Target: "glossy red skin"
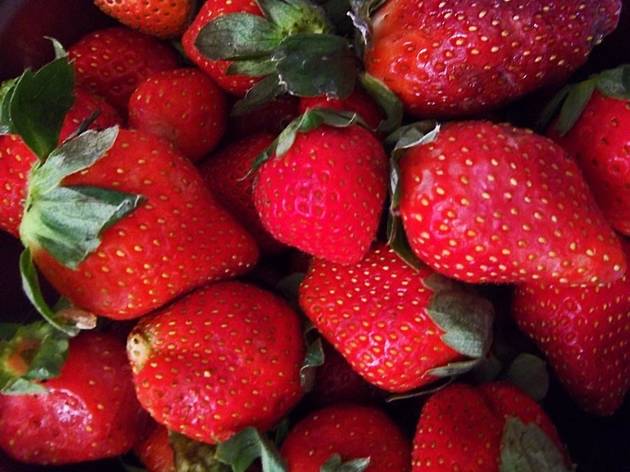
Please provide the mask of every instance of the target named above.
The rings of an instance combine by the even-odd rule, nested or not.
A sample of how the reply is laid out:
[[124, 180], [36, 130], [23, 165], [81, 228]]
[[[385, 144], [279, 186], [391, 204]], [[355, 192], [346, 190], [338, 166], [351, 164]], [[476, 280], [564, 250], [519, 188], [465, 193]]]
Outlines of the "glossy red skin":
[[[584, 288], [559, 288], [530, 285], [517, 287], [513, 309], [515, 319], [521, 330], [531, 337], [545, 354], [560, 379], [574, 399], [588, 412], [601, 415], [611, 415], [620, 407], [630, 386], [630, 345], [627, 340], [630, 329], [630, 277], [625, 276], [617, 282], [605, 286]], [[630, 262], [630, 242], [624, 244], [627, 258]]]
[[273, 155], [258, 171], [254, 185], [254, 200], [260, 219], [267, 230], [279, 241], [313, 255], [330, 261], [351, 264], [360, 260], [367, 252], [371, 243], [375, 237], [386, 194], [388, 166], [387, 158], [379, 141], [367, 130], [355, 125], [342, 129], [323, 126], [305, 133], [298, 133], [292, 147], [281, 157]]
[[532, 399], [511, 385], [502, 383], [490, 383], [477, 388], [463, 384], [454, 384], [436, 393], [428, 399], [423, 408], [415, 438], [412, 456], [412, 472], [442, 472], [446, 470], [455, 470], [481, 472], [499, 472], [500, 453], [502, 433], [507, 417], [516, 417], [526, 424], [535, 423], [549, 436], [561, 451], [565, 450], [554, 426], [539, 405]]
[[101, 10], [129, 27], [157, 37], [166, 38], [177, 36], [183, 32], [194, 11], [195, 5], [195, 0], [171, 0], [167, 2], [156, 0], [138, 2], [134, 0], [95, 0], [94, 2]]
[[148, 472], [176, 472], [174, 460], [174, 452], [169, 442], [168, 431], [164, 426], [154, 423], [150, 427], [147, 433], [134, 447], [134, 451]]
[[[37, 158], [18, 135], [2, 135], [0, 139], [0, 229], [4, 230], [17, 237], [22, 216], [24, 200], [26, 196], [28, 175]], [[66, 115], [60, 133], [60, 142], [71, 136], [80, 126], [87, 119], [95, 112], [99, 112], [98, 116], [90, 125], [89, 129], [104, 129], [111, 126], [122, 124], [121, 119], [116, 110], [103, 99], [81, 88], [76, 88], [75, 93], [75, 102]]]
[[125, 116], [129, 98], [138, 85], [149, 76], [159, 71], [174, 69], [178, 66], [178, 58], [174, 50], [154, 38], [123, 27], [115, 27], [95, 31], [85, 36], [71, 47], [68, 51], [70, 59], [74, 61], [77, 84], [103, 97]]
[[214, 80], [220, 87], [232, 94], [242, 97], [253, 85], [258, 79], [240, 75], [231, 75], [227, 73], [227, 69], [231, 65], [231, 61], [211, 60], [202, 55], [195, 45], [198, 34], [205, 25], [217, 17], [234, 13], [247, 13], [262, 16], [261, 10], [253, 0], [206, 0], [192, 23], [181, 38], [184, 51], [187, 57]]
[[565, 136], [561, 137], [551, 127], [550, 136], [566, 149], [571, 155], [575, 157], [587, 180], [600, 207], [611, 225], [618, 231], [630, 237], [630, 101], [607, 97], [596, 91], [576, 123]]
[[339, 454], [344, 462], [360, 458], [370, 457], [370, 464], [364, 472], [408, 472], [410, 468], [410, 445], [396, 425], [381, 411], [374, 408], [349, 404], [339, 404], [314, 412], [293, 427], [282, 446], [281, 453], [288, 465], [288, 472], [319, 472], [322, 465], [334, 454]]
[[190, 68], [158, 72], [140, 84], [131, 97], [129, 103], [129, 123], [130, 127], [162, 137], [172, 142], [182, 153], [193, 161], [197, 161], [215, 148], [225, 132], [228, 112], [226, 101], [222, 91], [209, 77], [197, 70]]
[[128, 355], [134, 360], [134, 335], [143, 336], [151, 344], [151, 352], [144, 364], [134, 363], [134, 381], [138, 398], [155, 420], [173, 430], [197, 440], [213, 444], [226, 440], [246, 426], [254, 426], [265, 432], [281, 419], [299, 400], [302, 394], [299, 372], [304, 356], [304, 349], [299, 318], [286, 302], [267, 291], [240, 282], [222, 282], [196, 291], [167, 308], [141, 320], [130, 336], [128, 343]]
[[284, 246], [277, 242], [264, 228], [258, 216], [253, 199], [253, 175], [243, 181], [243, 179], [250, 171], [255, 160], [274, 140], [274, 136], [267, 134], [256, 134], [228, 144], [217, 153], [206, 160], [200, 167], [200, 171], [208, 186], [219, 202], [237, 218], [256, 239], [263, 253], [268, 254], [278, 253], [283, 250]]
[[300, 287], [300, 307], [322, 334], [345, 358], [348, 363], [366, 380], [382, 389], [393, 392], [404, 392], [437, 380], [426, 372], [453, 361], [462, 360], [462, 356], [444, 344], [441, 338], [443, 332], [431, 319], [426, 309], [434, 292], [424, 285], [424, 279], [435, 273], [424, 265], [417, 272], [404, 263], [393, 251], [383, 244], [379, 244], [360, 262], [351, 266], [344, 266], [315, 259], [307, 276]]
[[299, 115], [298, 106], [300, 101], [295, 97], [286, 95], [278, 97], [274, 100], [263, 105], [248, 113], [237, 116], [230, 116], [228, 134], [235, 139], [240, 139], [245, 136], [261, 133], [270, 133], [276, 135], [280, 134], [285, 127], [295, 118]]
[[400, 209], [406, 233], [415, 254], [434, 269], [448, 276], [472, 283], [504, 283], [535, 282], [571, 285], [607, 283], [618, 279], [625, 273], [626, 263], [620, 243], [600, 212], [574, 160], [558, 145], [529, 131], [480, 121], [471, 121], [445, 125], [434, 142], [412, 148], [401, 160], [401, 196]]
[[46, 252], [36, 247], [31, 247], [36, 265], [57, 290], [76, 305], [99, 315], [117, 319], [136, 318], [209, 281], [222, 279], [242, 274], [256, 263], [258, 252], [254, 239], [214, 200], [197, 170], [188, 159], [177, 153], [171, 145], [157, 137], [136, 131], [121, 130], [112, 149], [84, 173], [72, 175], [63, 182], [67, 185], [89, 185], [143, 195], [148, 200], [133, 212], [103, 232], [101, 244], [97, 251], [91, 254], [74, 270], [61, 265]]
[[98, 333], [84, 333], [71, 340], [69, 354], [59, 376], [43, 383], [48, 390], [48, 395], [30, 395], [0, 396], [0, 447], [9, 455], [19, 461], [40, 464], [55, 464], [74, 463], [116, 456], [124, 453], [130, 449], [142, 433], [147, 416], [135, 398], [130, 369], [125, 354], [124, 344], [114, 336]]
[[358, 113], [366, 123], [370, 129], [376, 129], [379, 125], [383, 118], [383, 114], [378, 106], [369, 95], [359, 89], [355, 89], [353, 93], [347, 98], [342, 100], [323, 96], [317, 97], [306, 97], [300, 98], [299, 109], [300, 113], [303, 113], [309, 109], [316, 108], [325, 108], [340, 111], [345, 111]]
[[374, 16], [371, 43], [365, 54], [366, 71], [381, 80], [400, 97], [408, 111], [417, 117], [456, 116], [482, 112], [499, 106], [544, 85], [561, 82], [586, 61], [591, 49], [616, 27], [621, 9], [621, 0], [480, 0], [472, 3], [455, 0], [389, 0]]

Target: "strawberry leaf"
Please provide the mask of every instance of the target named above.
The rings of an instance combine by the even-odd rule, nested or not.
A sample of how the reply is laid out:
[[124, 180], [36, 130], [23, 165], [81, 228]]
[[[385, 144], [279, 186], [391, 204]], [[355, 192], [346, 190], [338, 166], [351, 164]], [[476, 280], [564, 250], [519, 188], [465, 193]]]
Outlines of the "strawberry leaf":
[[305, 393], [310, 392], [314, 386], [317, 367], [323, 366], [325, 359], [321, 337], [309, 320], [305, 320], [304, 334], [303, 334], [306, 347], [306, 352], [304, 360], [300, 370], [300, 381], [302, 389]]
[[232, 116], [238, 116], [246, 114], [271, 101], [278, 96], [286, 92], [286, 86], [280, 83], [278, 76], [272, 73], [256, 83], [247, 93], [245, 97], [236, 102], [231, 112]]
[[299, 32], [308, 31], [314, 33], [324, 33], [330, 31], [330, 26], [323, 11], [317, 5], [305, 0], [257, 0], [257, 3], [267, 18], [275, 24], [283, 33], [285, 37]]
[[545, 362], [537, 356], [527, 353], [523, 353], [515, 358], [505, 374], [505, 379], [517, 386], [535, 400], [540, 401], [544, 399], [547, 393], [549, 386], [549, 377]]
[[571, 466], [567, 466], [562, 453], [542, 429], [534, 423], [524, 424], [520, 419], [513, 417], [507, 417], [505, 424], [502, 437], [499, 472], [571, 472], [576, 469]]
[[354, 459], [343, 463], [340, 454], [334, 454], [320, 467], [320, 472], [362, 472], [366, 470], [370, 463], [370, 457]]
[[370, 44], [372, 32], [372, 14], [385, 3], [385, 0], [351, 0], [351, 9], [350, 16], [355, 27], [357, 36], [356, 40], [357, 46], [360, 56], [362, 56], [364, 51]]
[[215, 456], [216, 448], [215, 446], [195, 441], [175, 432], [169, 432], [169, 442], [173, 450], [175, 467], [175, 471], [193, 471], [216, 472], [230, 472], [230, 468], [226, 465], [219, 462]]
[[0, 324], [0, 394], [37, 394], [46, 393], [46, 388], [38, 382], [58, 376], [67, 355], [68, 347], [68, 336], [56, 329], [48, 323], [41, 321], [25, 325]]
[[630, 65], [623, 65], [614, 69], [604, 71], [595, 77], [597, 81], [596, 86], [598, 91], [607, 96], [614, 98], [625, 100], [630, 100]]
[[284, 462], [276, 448], [270, 440], [253, 427], [249, 427], [244, 429], [235, 435], [229, 440], [218, 445], [216, 451], [216, 456], [219, 461], [231, 466], [233, 472], [245, 472], [248, 468], [256, 459], [260, 458], [262, 463], [263, 472], [288, 472]]
[[577, 121], [588, 103], [596, 87], [596, 82], [593, 78], [575, 85], [571, 88], [561, 108], [558, 119], [555, 125], [555, 129], [562, 135], [567, 134]]
[[359, 77], [360, 82], [363, 87], [385, 113], [385, 119], [379, 125], [377, 131], [384, 134], [390, 134], [401, 126], [403, 118], [403, 107], [402, 103], [394, 93], [381, 81], [364, 71]]
[[56, 146], [64, 118], [74, 101], [74, 71], [67, 57], [63, 56], [54, 60], [37, 71], [26, 70], [20, 77], [8, 85], [3, 86], [0, 107], [0, 132], [18, 134], [40, 159], [44, 159]]

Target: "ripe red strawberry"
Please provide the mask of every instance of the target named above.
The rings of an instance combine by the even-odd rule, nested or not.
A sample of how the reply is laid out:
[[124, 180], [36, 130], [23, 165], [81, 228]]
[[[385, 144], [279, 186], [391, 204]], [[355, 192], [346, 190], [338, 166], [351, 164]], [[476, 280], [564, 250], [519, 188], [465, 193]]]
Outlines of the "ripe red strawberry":
[[262, 12], [256, 3], [251, 0], [206, 0], [193, 22], [182, 37], [182, 43], [186, 56], [215, 81], [223, 89], [235, 95], [244, 95], [257, 80], [247, 76], [228, 74], [227, 70], [232, 62], [221, 60], [211, 60], [202, 55], [195, 44], [200, 31], [212, 20], [223, 15], [235, 13], [246, 13], [262, 16]]
[[144, 428], [145, 414], [135, 398], [130, 369], [125, 354], [124, 345], [114, 336], [98, 333], [84, 333], [71, 340], [68, 357], [58, 377], [43, 382], [43, 386], [48, 390], [48, 394], [22, 395], [0, 395], [0, 446], [6, 453], [19, 461], [42, 464], [54, 464], [73, 463], [111, 457], [124, 453], [132, 447]]
[[[487, 301], [458, 290], [456, 285], [425, 267], [415, 270], [408, 266], [390, 249], [380, 244], [360, 262], [350, 267], [315, 259], [307, 276], [300, 287], [300, 306], [319, 331], [345, 358], [351, 366], [369, 382], [383, 389], [394, 392], [404, 392], [429, 383], [451, 372], [441, 372], [441, 368], [469, 358], [478, 359], [484, 356], [489, 347], [492, 318], [492, 307]], [[462, 330], [457, 333], [471, 340], [476, 347], [470, 352], [448, 339], [456, 334], [459, 322]], [[471, 326], [461, 325], [463, 315]]]
[[[384, 201], [387, 184], [387, 159], [380, 143], [368, 130], [356, 125], [340, 128], [323, 124], [319, 127], [292, 133], [295, 138], [287, 152], [278, 156], [273, 148], [271, 156], [258, 171], [254, 185], [254, 201], [262, 223], [275, 239], [323, 259], [348, 264], [357, 262], [364, 256], [375, 237]], [[283, 131], [277, 149], [285, 150], [291, 139]], [[286, 128], [299, 127], [308, 120], [304, 115]]]
[[255, 263], [258, 254], [255, 242], [235, 220], [216, 203], [194, 166], [160, 138], [134, 131], [121, 130], [112, 149], [88, 169], [64, 179], [64, 186], [87, 185], [144, 195], [147, 202], [103, 232], [99, 249], [90, 254], [74, 269], [64, 266], [32, 240], [23, 225], [22, 238], [30, 247], [37, 266], [57, 290], [75, 305], [97, 314], [118, 319], [126, 319], [141, 316], [205, 282], [233, 276], [244, 272]]
[[223, 206], [239, 219], [255, 238], [264, 253], [276, 253], [282, 250], [283, 246], [279, 243], [264, 229], [254, 205], [252, 184], [253, 177], [244, 178], [250, 171], [257, 156], [267, 148], [273, 140], [273, 136], [266, 134], [256, 134], [226, 145], [216, 154], [212, 156], [201, 165], [201, 173], [212, 192]]
[[[23, 211], [23, 203], [26, 196], [26, 180], [31, 169], [37, 158], [18, 135], [1, 135], [0, 140], [0, 193], [3, 197], [0, 201], [0, 228], [18, 237], [18, 230]], [[66, 139], [78, 130], [82, 123], [98, 111], [98, 115], [88, 128], [99, 130], [122, 123], [117, 111], [103, 99], [81, 88], [75, 88], [75, 101], [65, 117], [60, 134], [60, 142]]]
[[94, 2], [102, 11], [128, 26], [148, 34], [163, 38], [167, 38], [176, 36], [183, 32], [191, 17], [194, 12], [195, 0], [171, 0], [167, 2], [156, 0], [139, 2], [132, 0], [94, 0]]
[[176, 68], [178, 64], [177, 54], [171, 49], [153, 38], [123, 27], [114, 27], [93, 32], [85, 36], [69, 49], [69, 56], [74, 62], [77, 83], [95, 93], [104, 97], [122, 113], [126, 114], [129, 97], [137, 86], [150, 75], [157, 72]]
[[289, 433], [280, 451], [288, 464], [288, 472], [320, 472], [320, 470], [339, 470], [335, 468], [326, 469], [322, 467], [336, 454], [342, 463], [360, 459], [369, 459], [369, 465], [365, 468], [365, 472], [406, 472], [410, 470], [410, 444], [395, 424], [379, 409], [349, 404], [341, 404], [316, 411], [298, 423]]
[[484, 122], [471, 121], [449, 124], [443, 127], [434, 140], [411, 148], [401, 160], [400, 209], [406, 234], [416, 255], [436, 270], [451, 277], [473, 283], [506, 283], [535, 281], [568, 285], [608, 283], [618, 279], [625, 273], [626, 262], [618, 240], [603, 218], [575, 162], [556, 144], [527, 130]]
[[[555, 140], [576, 159], [599, 205], [610, 224], [621, 233], [630, 236], [630, 89], [623, 86], [623, 76], [630, 68], [623, 66], [617, 69], [606, 71], [568, 89], [569, 93], [559, 118], [549, 130], [550, 137]], [[573, 98], [572, 92], [584, 94], [585, 90], [592, 95], [585, 101], [582, 96]], [[565, 111], [574, 112], [567, 115]]]
[[304, 357], [304, 351], [299, 318], [285, 302], [270, 293], [252, 286], [236, 282], [226, 282], [212, 285], [191, 294], [167, 308], [141, 320], [129, 337], [127, 351], [133, 367], [137, 395], [141, 403], [158, 422], [189, 437], [213, 444], [226, 440], [246, 426], [253, 426], [265, 430], [274, 425], [299, 400], [301, 392], [299, 371]]
[[479, 112], [496, 107], [544, 85], [558, 82], [566, 78], [585, 61], [592, 48], [617, 27], [622, 0], [514, 0], [510, 1], [484, 0], [462, 4], [459, 0], [396, 0], [387, 2], [376, 13], [372, 22], [372, 37], [365, 55], [365, 67], [369, 73], [385, 82], [401, 99], [409, 112], [418, 117], [454, 116]]
[[[532, 338], [546, 355], [558, 376], [569, 392], [584, 409], [595, 414], [612, 415], [621, 405], [630, 386], [630, 345], [627, 338], [630, 327], [630, 277], [626, 276], [610, 285], [582, 288], [566, 288], [530, 285], [517, 287], [513, 310], [518, 326]], [[630, 242], [624, 244], [627, 260], [630, 261]]]
[[346, 111], [358, 113], [363, 119], [370, 129], [376, 129], [383, 118], [383, 114], [378, 106], [369, 95], [359, 89], [357, 89], [346, 99], [339, 99], [322, 96], [320, 97], [301, 97], [299, 104], [299, 112], [303, 113], [310, 109], [318, 107], [331, 109], [341, 111]]
[[413, 472], [438, 472], [454, 470], [481, 472], [497, 472], [506, 470], [528, 470], [566, 472], [571, 470], [563, 445], [553, 425], [540, 406], [524, 393], [509, 384], [491, 383], [478, 388], [460, 384], [451, 385], [430, 397], [423, 408], [414, 442], [412, 457]]
[[148, 472], [176, 472], [174, 460], [174, 452], [169, 442], [168, 431], [164, 426], [154, 423], [152, 423], [145, 436], [134, 447], [134, 451]]
[[156, 73], [140, 84], [131, 97], [129, 103], [129, 123], [131, 127], [160, 136], [172, 142], [181, 152], [192, 160], [196, 162], [217, 146], [225, 131], [227, 118], [227, 105], [222, 92], [208, 77], [197, 70], [192, 68], [170, 70]]
[[235, 139], [239, 139], [252, 134], [265, 133], [278, 134], [295, 118], [299, 115], [298, 109], [299, 101], [297, 98], [285, 95], [277, 98], [249, 112], [236, 116], [231, 116], [228, 128], [229, 135]]

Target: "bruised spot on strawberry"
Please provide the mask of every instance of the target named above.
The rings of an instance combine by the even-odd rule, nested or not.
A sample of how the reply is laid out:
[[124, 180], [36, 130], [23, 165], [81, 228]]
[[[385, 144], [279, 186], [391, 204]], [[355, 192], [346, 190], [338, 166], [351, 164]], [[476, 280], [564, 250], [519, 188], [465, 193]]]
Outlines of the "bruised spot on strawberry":
[[129, 338], [127, 344], [127, 352], [134, 372], [139, 372], [144, 366], [151, 353], [151, 346], [149, 341], [146, 336], [140, 333], [133, 333]]

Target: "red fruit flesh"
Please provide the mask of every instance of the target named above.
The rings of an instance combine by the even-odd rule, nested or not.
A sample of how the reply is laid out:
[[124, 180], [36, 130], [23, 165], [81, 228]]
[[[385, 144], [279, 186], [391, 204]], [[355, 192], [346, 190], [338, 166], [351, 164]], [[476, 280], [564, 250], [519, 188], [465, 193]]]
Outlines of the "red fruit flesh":
[[[513, 310], [515, 318], [520, 328], [534, 340], [545, 354], [558, 376], [569, 392], [584, 409], [595, 414], [612, 415], [621, 405], [630, 386], [630, 345], [627, 340], [630, 329], [630, 277], [626, 275], [621, 279], [609, 285], [585, 288], [544, 287], [535, 285], [521, 286], [516, 291]], [[630, 261], [630, 243], [624, 243], [627, 260]]]
[[257, 260], [257, 248], [255, 242], [235, 220], [217, 204], [193, 164], [159, 138], [134, 131], [121, 130], [112, 149], [86, 172], [70, 176], [63, 183], [67, 185], [90, 185], [143, 195], [148, 200], [131, 214], [103, 232], [101, 245], [96, 252], [91, 254], [74, 270], [64, 267], [46, 252], [37, 247], [32, 248], [36, 264], [58, 291], [78, 306], [99, 315], [120, 319], [135, 318], [161, 306], [180, 295], [208, 281], [230, 277], [247, 271]]
[[204, 26], [212, 20], [223, 15], [235, 13], [245, 13], [262, 16], [262, 12], [256, 3], [251, 0], [206, 0], [193, 22], [182, 37], [182, 43], [186, 56], [215, 81], [223, 89], [235, 95], [243, 95], [257, 82], [255, 78], [239, 75], [228, 74], [227, 70], [231, 63], [230, 61], [214, 60], [207, 59], [196, 47], [195, 42], [199, 33]]
[[552, 130], [551, 137], [566, 149], [576, 159], [584, 174], [600, 207], [611, 225], [618, 231], [630, 237], [630, 132], [630, 101], [607, 97], [595, 92], [578, 121], [564, 137], [560, 137]]
[[125, 116], [129, 98], [135, 88], [150, 75], [157, 72], [176, 68], [178, 64], [178, 57], [171, 48], [151, 37], [122, 27], [115, 27], [92, 32], [84, 37], [69, 49], [69, 56], [74, 62], [77, 84], [105, 98]]
[[134, 447], [134, 451], [148, 472], [176, 472], [174, 460], [174, 452], [169, 442], [168, 430], [160, 424], [152, 424], [146, 436], [138, 443]]
[[268, 254], [280, 252], [284, 247], [279, 243], [266, 231], [261, 222], [255, 207], [253, 197], [253, 176], [243, 179], [250, 171], [255, 160], [273, 141], [274, 137], [268, 134], [257, 134], [228, 144], [202, 164], [200, 170], [211, 191], [225, 208], [238, 218], [250, 233], [255, 237], [263, 252]]
[[507, 283], [535, 281], [565, 285], [595, 284], [615, 281], [623, 275], [627, 265], [618, 240], [603, 218], [577, 165], [558, 145], [529, 131], [502, 125], [472, 121], [445, 125], [434, 142], [414, 147], [401, 160], [401, 195], [400, 210], [408, 239], [415, 254], [434, 269], [451, 277], [473, 283]]
[[305, 113], [308, 109], [317, 108], [323, 108], [358, 113], [366, 123], [370, 129], [376, 129], [383, 118], [383, 114], [380, 109], [374, 102], [371, 97], [359, 89], [356, 89], [351, 95], [345, 99], [340, 99], [325, 97], [304, 97], [300, 99], [299, 105], [300, 113]]
[[300, 306], [318, 329], [335, 348], [342, 354], [351, 366], [369, 382], [383, 389], [393, 392], [404, 392], [434, 381], [435, 377], [427, 373], [430, 369], [443, 366], [462, 357], [441, 340], [443, 332], [431, 319], [426, 309], [434, 292], [424, 285], [424, 280], [434, 273], [424, 266], [417, 271], [408, 266], [390, 249], [380, 244], [360, 262], [352, 266], [344, 266], [315, 259], [306, 278], [300, 287]]
[[0, 395], [0, 446], [8, 454], [19, 461], [41, 464], [60, 464], [81, 462], [116, 456], [128, 451], [136, 441], [144, 428], [145, 414], [136, 400], [131, 379], [131, 370], [128, 365], [123, 344], [115, 337], [97, 333], [84, 333], [70, 341], [69, 355], [58, 377], [43, 383], [49, 393], [45, 395]]
[[282, 447], [281, 452], [288, 465], [288, 472], [320, 472], [321, 466], [334, 454], [339, 454], [343, 462], [361, 458], [370, 458], [370, 463], [364, 472], [406, 472], [410, 470], [409, 464], [410, 448], [407, 440], [392, 421], [381, 411], [373, 408], [348, 404], [341, 404], [316, 411], [296, 425], [290, 432]]
[[252, 286], [236, 282], [226, 282], [212, 285], [192, 293], [169, 307], [141, 321], [128, 338], [128, 354], [132, 363], [137, 394], [141, 403], [158, 422], [189, 437], [213, 444], [226, 440], [248, 425], [267, 430], [283, 417], [301, 397], [299, 372], [304, 354], [299, 318], [284, 301], [270, 293]]
[[182, 153], [193, 161], [197, 161], [217, 146], [225, 131], [227, 116], [227, 105], [222, 92], [208, 77], [195, 69], [177, 69], [168, 71], [163, 71], [153, 75], [139, 85], [132, 95], [129, 102], [129, 121], [130, 127], [162, 137], [172, 142]]
[[358, 126], [341, 129], [323, 126], [306, 133], [298, 133], [292, 146], [283, 156], [273, 156], [259, 169], [254, 186], [254, 201], [261, 220], [266, 229], [279, 241], [326, 260], [348, 264], [357, 262], [364, 256], [375, 237], [385, 197], [387, 184], [387, 159], [380, 143], [370, 132]]
[[481, 112], [498, 106], [544, 85], [560, 82], [586, 61], [591, 49], [617, 26], [622, 0], [483, 0], [472, 2], [462, 2], [458, 0], [393, 0], [388, 2], [374, 15], [371, 47], [366, 50], [365, 65], [368, 72], [386, 83], [401, 99], [410, 113], [420, 117], [451, 116]]

